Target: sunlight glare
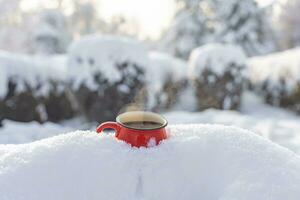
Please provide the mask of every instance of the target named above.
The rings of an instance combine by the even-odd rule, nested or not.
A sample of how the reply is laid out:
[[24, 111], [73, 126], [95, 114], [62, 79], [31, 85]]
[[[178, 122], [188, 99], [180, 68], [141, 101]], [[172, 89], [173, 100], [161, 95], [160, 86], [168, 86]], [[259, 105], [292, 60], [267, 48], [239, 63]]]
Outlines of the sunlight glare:
[[[169, 24], [173, 16], [174, 12], [175, 4], [174, 0], [110, 0], [104, 0], [98, 1], [97, 10], [99, 17], [103, 18], [109, 21], [113, 16], [118, 15], [122, 15], [127, 18], [135, 20], [140, 30], [139, 36], [146, 38], [148, 37], [154, 39], [158, 37], [163, 29]], [[20, 6], [23, 11], [29, 12], [43, 8], [53, 8], [57, 7], [58, 1], [48, 0], [22, 0]], [[66, 2], [70, 8], [73, 1], [64, 1], [64, 6]]]
[[139, 26], [142, 30], [142, 34], [149, 37], [154, 38], [158, 37], [163, 28], [167, 26], [171, 20], [174, 13], [175, 4], [173, 0], [153, 0], [149, 1], [145, 0], [111, 0], [109, 1], [107, 0], [102, 2], [100, 5], [101, 15], [105, 18], [110, 18], [114, 15], [122, 14], [126, 17], [132, 18], [136, 20]]

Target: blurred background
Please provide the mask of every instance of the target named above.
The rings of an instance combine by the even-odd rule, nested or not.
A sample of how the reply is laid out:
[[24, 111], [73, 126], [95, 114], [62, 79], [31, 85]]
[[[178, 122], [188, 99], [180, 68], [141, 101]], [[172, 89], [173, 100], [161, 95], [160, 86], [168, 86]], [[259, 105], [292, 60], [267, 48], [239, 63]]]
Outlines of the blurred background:
[[300, 18], [298, 12], [300, 8], [300, 0], [131, 0], [0, 0], [0, 143], [9, 144], [25, 143], [77, 129], [94, 129], [98, 123], [109, 120], [114, 120], [119, 113], [130, 110], [147, 110], [162, 113], [172, 124], [185, 123], [218, 123], [237, 126], [248, 129], [296, 152], [300, 152], [300, 122], [300, 48]]
[[[243, 34], [260, 42], [265, 38], [270, 46], [259, 49], [246, 49], [248, 54], [252, 55], [295, 47], [299, 42], [299, 18], [297, 12], [300, 3], [296, 0], [249, 0], [224, 2], [216, 0], [166, 0], [162, 1], [156, 0], [151, 1], [143, 0], [128, 0], [124, 1], [118, 0], [37, 0], [1, 0], [0, 5], [1, 11], [0, 21], [1, 25], [0, 40], [1, 49], [13, 52], [34, 54], [39, 53], [65, 53], [71, 42], [85, 35], [97, 33], [129, 36], [147, 42], [153, 48], [172, 32], [178, 36], [182, 35], [201, 38], [195, 46], [206, 43], [223, 41], [232, 42], [243, 39], [238, 34]], [[43, 49], [39, 44], [40, 35], [49, 36], [55, 34], [59, 44], [55, 47]]]

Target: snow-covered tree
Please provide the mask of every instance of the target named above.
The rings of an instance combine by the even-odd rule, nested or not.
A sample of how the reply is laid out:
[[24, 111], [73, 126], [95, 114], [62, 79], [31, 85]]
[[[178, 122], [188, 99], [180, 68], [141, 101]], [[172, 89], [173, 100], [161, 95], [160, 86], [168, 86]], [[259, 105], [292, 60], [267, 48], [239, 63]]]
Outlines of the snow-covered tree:
[[261, 8], [257, 5], [256, 1], [252, 0], [228, 0], [224, 1], [220, 0], [212, 0], [214, 1], [212, 10], [214, 10], [215, 16], [214, 22], [215, 30], [215, 39], [220, 42], [232, 43], [240, 45], [245, 51], [250, 56], [259, 54], [263, 54], [271, 51], [275, 49], [274, 37], [274, 33], [272, 30], [265, 14], [265, 10]]
[[281, 11], [278, 17], [278, 21], [280, 32], [280, 36], [283, 48], [291, 48], [300, 45], [300, 19], [299, 15], [300, 5], [300, 0], [287, 0], [289, 1], [284, 1], [280, 6], [280, 11]]
[[254, 0], [187, 0], [177, 0], [179, 8], [172, 24], [170, 28], [163, 37], [163, 48], [173, 54], [185, 58], [187, 58], [191, 50], [206, 43], [213, 42], [231, 43], [240, 45], [248, 55], [253, 55], [265, 53], [274, 49], [273, 33], [266, 19], [264, 9], [260, 8]]
[[0, 49], [13, 52], [28, 53], [31, 46], [29, 39], [30, 37], [31, 30], [33, 30], [34, 25], [33, 20], [34, 18], [26, 13], [23, 13], [19, 5], [21, 0], [0, 0]]
[[47, 54], [64, 53], [66, 50], [70, 41], [71, 36], [68, 27], [66, 17], [58, 10], [54, 10], [50, 9], [48, 10], [43, 10], [40, 15], [39, 22], [37, 26], [36, 30], [33, 35], [34, 45], [34, 52], [39, 53]]
[[138, 37], [138, 33], [140, 32], [140, 27], [136, 19], [134, 18], [127, 17], [122, 15], [115, 15], [111, 17], [109, 21], [106, 21], [103, 25], [102, 23], [101, 31], [106, 34], [117, 35], [127, 36], [132, 37]]
[[98, 26], [98, 24], [101, 21], [97, 19], [97, 12], [95, 8], [96, 6], [94, 1], [87, 2], [79, 1], [81, 0], [77, 0], [73, 2], [74, 6], [74, 11], [71, 16], [72, 27], [75, 34], [81, 35], [86, 34], [90, 34], [95, 32]]
[[180, 7], [177, 12], [173, 21], [170, 28], [168, 29], [163, 37], [162, 45], [163, 49], [169, 52], [174, 55], [184, 58], [188, 58], [189, 54], [190, 54], [191, 50], [203, 44], [206, 33], [208, 31], [205, 23], [207, 19], [201, 11], [200, 3], [203, 0], [177, 0], [177, 2]]

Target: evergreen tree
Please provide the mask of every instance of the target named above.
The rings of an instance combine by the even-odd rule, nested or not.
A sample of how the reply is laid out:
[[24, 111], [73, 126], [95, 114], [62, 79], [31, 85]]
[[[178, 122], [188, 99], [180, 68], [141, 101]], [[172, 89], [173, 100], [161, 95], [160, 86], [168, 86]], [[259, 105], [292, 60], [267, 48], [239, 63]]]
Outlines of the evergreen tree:
[[253, 0], [225, 0], [214, 0], [213, 9], [216, 15], [214, 20], [215, 30], [215, 39], [219, 42], [233, 43], [241, 46], [249, 56], [266, 53], [271, 51], [275, 49], [274, 37], [274, 33], [271, 28], [269, 24], [265, 15], [265, 10], [258, 7], [257, 3]]
[[98, 23], [102, 22], [100, 21], [102, 20], [97, 19], [97, 12], [95, 8], [96, 7], [96, 3], [94, 1], [86, 2], [78, 0], [73, 2], [74, 6], [74, 11], [71, 16], [72, 27], [75, 34], [80, 35], [90, 34], [96, 32], [98, 27]]
[[254, 0], [182, 0], [177, 0], [178, 5], [180, 6], [171, 26], [162, 39], [162, 43], [163, 49], [177, 56], [186, 58], [190, 55], [191, 50], [206, 43], [215, 42], [231, 43], [241, 46], [249, 56], [266, 53], [274, 50], [275, 46], [273, 36], [273, 32], [266, 19], [265, 13], [263, 9], [259, 8]]
[[177, 0], [177, 2], [180, 7], [177, 12], [173, 21], [170, 28], [166, 32], [163, 38], [162, 44], [162, 48], [172, 54], [176, 56], [184, 58], [188, 58], [189, 54], [190, 54], [191, 50], [203, 44], [204, 37], [208, 31], [206, 25], [205, 27], [206, 18], [201, 11], [200, 5], [199, 3], [203, 0]]
[[300, 45], [300, 19], [299, 15], [300, 5], [300, 0], [288, 0], [290, 1], [285, 1], [280, 5], [280, 9], [281, 11], [278, 18], [278, 23], [280, 32], [281, 44], [284, 49], [288, 48], [292, 48]]
[[37, 27], [33, 37], [34, 43], [34, 53], [51, 54], [62, 53], [66, 52], [66, 50], [69, 44], [71, 39], [71, 35], [68, 28], [67, 24], [67, 20], [65, 16], [61, 12], [57, 10], [48, 10], [42, 10]]

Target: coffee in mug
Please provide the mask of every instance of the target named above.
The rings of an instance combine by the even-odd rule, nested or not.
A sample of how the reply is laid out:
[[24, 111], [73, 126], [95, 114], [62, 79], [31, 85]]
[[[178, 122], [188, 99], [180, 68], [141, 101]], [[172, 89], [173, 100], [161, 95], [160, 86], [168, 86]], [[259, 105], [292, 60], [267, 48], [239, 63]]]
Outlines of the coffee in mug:
[[167, 120], [160, 115], [155, 113], [150, 112], [138, 111], [131, 112], [127, 112], [120, 115], [116, 118], [116, 122], [104, 122], [97, 128], [97, 132], [100, 133], [105, 129], [114, 129], [116, 133], [115, 136], [119, 139], [124, 141], [136, 147], [142, 147], [140, 146], [149, 147], [149, 142], [153, 143], [154, 140], [156, 146], [162, 140], [167, 138], [167, 134], [165, 128], [167, 125]]

